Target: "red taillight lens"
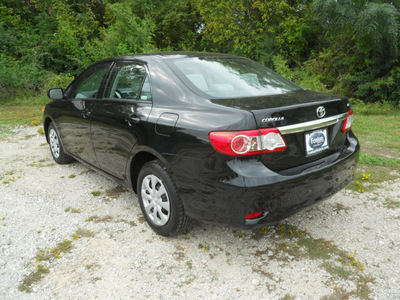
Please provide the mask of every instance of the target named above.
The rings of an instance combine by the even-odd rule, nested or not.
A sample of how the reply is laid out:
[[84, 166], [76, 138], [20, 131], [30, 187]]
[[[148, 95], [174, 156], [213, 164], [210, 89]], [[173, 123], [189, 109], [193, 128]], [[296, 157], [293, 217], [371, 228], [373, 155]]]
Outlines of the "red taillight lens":
[[263, 213], [264, 212], [258, 212], [254, 213], [250, 213], [246, 215], [245, 219], [252, 219], [260, 217]]
[[354, 111], [350, 110], [349, 109], [348, 114], [346, 118], [343, 123], [342, 129], [342, 133], [344, 133], [350, 130], [352, 126], [353, 120], [353, 112]]
[[237, 131], [231, 131], [209, 132], [209, 139], [216, 150], [222, 153], [234, 156], [252, 155], [270, 152], [276, 152], [285, 150], [287, 147], [285, 142], [279, 131], [275, 128], [266, 128], [268, 129]]

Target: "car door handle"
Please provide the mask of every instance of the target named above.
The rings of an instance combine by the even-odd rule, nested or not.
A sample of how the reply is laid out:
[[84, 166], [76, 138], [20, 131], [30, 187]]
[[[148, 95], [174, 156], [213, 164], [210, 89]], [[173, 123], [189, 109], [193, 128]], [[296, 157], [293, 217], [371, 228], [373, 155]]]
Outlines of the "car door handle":
[[128, 116], [130, 117], [126, 117], [125, 120], [131, 127], [133, 122], [134, 125], [135, 124], [139, 123], [141, 121], [140, 117], [134, 116]]

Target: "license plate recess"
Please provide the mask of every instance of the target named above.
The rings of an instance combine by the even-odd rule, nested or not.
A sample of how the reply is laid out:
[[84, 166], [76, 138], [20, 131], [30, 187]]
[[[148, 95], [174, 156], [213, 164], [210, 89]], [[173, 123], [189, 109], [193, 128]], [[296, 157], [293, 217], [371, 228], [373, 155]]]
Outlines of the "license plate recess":
[[307, 133], [306, 132], [305, 137], [306, 155], [312, 155], [328, 149], [329, 145], [328, 144], [328, 136], [326, 127], [321, 129], [318, 129]]

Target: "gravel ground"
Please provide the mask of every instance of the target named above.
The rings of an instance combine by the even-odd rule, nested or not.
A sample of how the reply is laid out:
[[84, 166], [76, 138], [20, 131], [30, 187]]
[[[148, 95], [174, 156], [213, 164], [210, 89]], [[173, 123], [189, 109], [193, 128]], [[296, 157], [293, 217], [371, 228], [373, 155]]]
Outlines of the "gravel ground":
[[[218, 225], [199, 223], [189, 232], [174, 238], [166, 238], [156, 235], [144, 222], [136, 196], [120, 187], [113, 181], [76, 162], [70, 165], [61, 166], [54, 163], [43, 135], [38, 134], [38, 127], [20, 127], [14, 129], [15, 133], [0, 139], [0, 299], [248, 299], [365, 299], [400, 299], [400, 181], [386, 182], [372, 192], [363, 194], [345, 190], [310, 211], [300, 213], [286, 220], [281, 226], [245, 231], [240, 231]], [[40, 281], [33, 278], [41, 272], [45, 273]]]

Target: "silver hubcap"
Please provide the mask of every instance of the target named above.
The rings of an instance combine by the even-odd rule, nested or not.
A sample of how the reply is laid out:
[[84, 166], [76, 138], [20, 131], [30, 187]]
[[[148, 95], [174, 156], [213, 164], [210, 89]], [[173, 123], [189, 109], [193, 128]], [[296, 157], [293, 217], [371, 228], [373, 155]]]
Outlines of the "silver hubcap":
[[50, 145], [51, 150], [55, 158], [58, 158], [60, 154], [60, 144], [59, 139], [57, 133], [54, 129], [50, 129], [49, 135]]
[[158, 226], [162, 226], [166, 224], [170, 217], [170, 203], [168, 194], [164, 185], [162, 181], [156, 175], [150, 174], [145, 177], [142, 182], [141, 191], [142, 202], [143, 202], [145, 212], [147, 216], [152, 222], [154, 224]]

